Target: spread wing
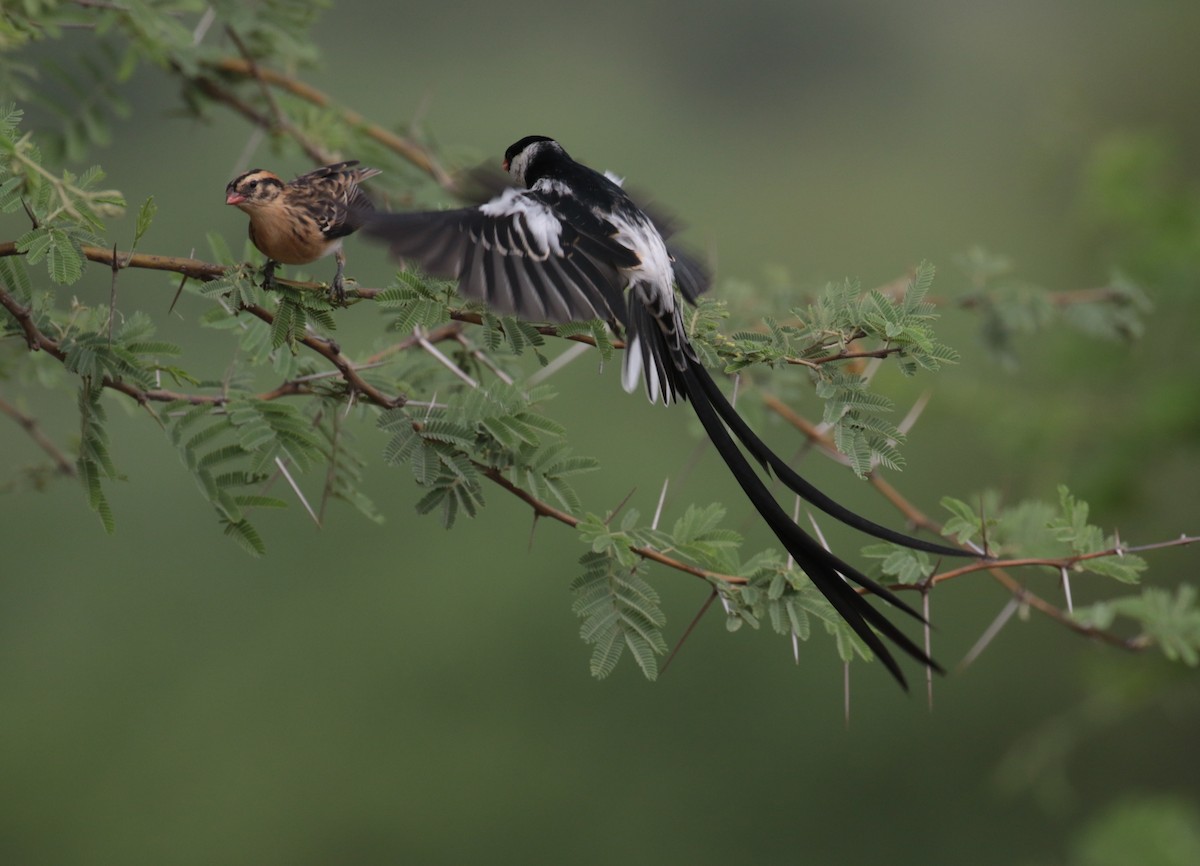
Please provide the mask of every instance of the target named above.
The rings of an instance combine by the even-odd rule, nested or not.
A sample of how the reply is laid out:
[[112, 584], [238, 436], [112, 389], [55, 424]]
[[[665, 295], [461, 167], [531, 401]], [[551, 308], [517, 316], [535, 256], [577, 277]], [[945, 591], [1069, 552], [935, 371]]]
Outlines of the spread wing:
[[[635, 190], [633, 197], [664, 239], [673, 267], [676, 284], [686, 301], [695, 305], [701, 295], [708, 291], [711, 286], [711, 270], [705, 262], [672, 237], [685, 227], [666, 210], [656, 206]], [[464, 173], [462, 180], [464, 200], [482, 202], [500, 195], [510, 182], [508, 175], [488, 164], [476, 167]], [[621, 179], [611, 174], [605, 174], [611, 181], [624, 188]]]
[[464, 297], [485, 302], [495, 312], [515, 315], [525, 320], [561, 323], [597, 318], [624, 324], [627, 317], [622, 268], [635, 268], [641, 261], [633, 251], [616, 240], [618, 229], [549, 184], [523, 190], [511, 188], [479, 207], [433, 212], [370, 215], [363, 230], [388, 242], [395, 257], [416, 263], [429, 274], [458, 281], [459, 291]]
[[371, 201], [357, 184], [380, 173], [378, 168], [358, 168], [358, 161], [347, 161], [318, 168], [293, 180], [289, 185], [303, 194], [294, 197], [295, 205], [301, 207], [316, 223], [323, 235], [330, 240], [344, 237], [358, 230], [373, 209]]

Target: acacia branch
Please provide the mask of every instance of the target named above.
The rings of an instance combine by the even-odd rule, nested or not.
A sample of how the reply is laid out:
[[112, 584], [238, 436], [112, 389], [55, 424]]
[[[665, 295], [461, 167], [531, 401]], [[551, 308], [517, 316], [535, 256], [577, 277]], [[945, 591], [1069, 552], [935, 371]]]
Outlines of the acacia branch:
[[[530, 506], [536, 515], [550, 518], [573, 528], [577, 527], [580, 522], [579, 518], [548, 504], [516, 485], [506, 478], [500, 470], [472, 461], [482, 474], [494, 483]], [[681, 572], [710, 581], [718, 581], [733, 585], [743, 585], [748, 582], [744, 577], [709, 571], [692, 565], [645, 546], [631, 545], [630, 550], [645, 559], [656, 562]]]
[[[225, 274], [225, 267], [191, 259], [116, 253], [97, 247], [87, 247], [84, 252], [90, 260], [111, 266], [114, 260], [127, 267], [141, 267], [185, 273], [203, 281], [216, 279]], [[336, 342], [305, 333], [297, 341], [330, 362], [349, 386], [370, 402], [385, 409], [403, 406], [407, 400], [405, 396], [389, 397], [362, 379], [357, 366], [344, 356]], [[187, 394], [158, 389], [146, 390], [127, 382], [104, 377], [103, 387], [125, 394], [143, 405], [153, 402], [186, 402], [190, 404], [221, 406], [229, 401], [228, 396]], [[41, 332], [33, 321], [30, 312], [5, 290], [0, 289], [0, 303], [20, 325], [30, 348], [45, 351], [60, 361], [65, 361], [65, 354], [56, 341]], [[580, 522], [577, 518], [546, 503], [509, 481], [499, 470], [476, 463], [482, 474], [495, 484], [529, 505], [537, 514], [574, 527]], [[634, 545], [630, 549], [641, 557], [703, 579], [736, 585], [746, 583], [745, 578], [702, 569], [647, 547]], [[414, 336], [372, 357], [363, 366], [372, 366], [386, 354], [419, 345], [420, 341], [454, 339], [462, 326], [453, 321], [420, 337]], [[261, 400], [271, 400], [286, 396], [313, 393], [306, 382], [294, 379], [256, 397]], [[241, 309], [270, 325], [274, 320], [273, 313], [258, 305], [243, 305]], [[0, 244], [0, 256], [19, 254], [13, 243]], [[466, 314], [462, 321], [481, 320], [476, 314]]]
[[[96, 247], [84, 247], [83, 252], [89, 260], [113, 267], [135, 267], [178, 272], [203, 281], [211, 281], [224, 275], [227, 269], [223, 266], [188, 258], [178, 258], [128, 253]], [[403, 405], [407, 398], [402, 395], [393, 397], [385, 394], [362, 378], [357, 365], [343, 355], [335, 342], [306, 332], [297, 341], [322, 356], [336, 368], [351, 389], [385, 409]], [[41, 332], [33, 321], [31, 312], [6, 291], [0, 289], [0, 303], [20, 325], [30, 349], [45, 351], [60, 361], [65, 361], [65, 354], [57, 342]], [[124, 393], [143, 405], [152, 401], [182, 400], [195, 404], [226, 402], [226, 398], [215, 395], [186, 395], [168, 391], [143, 389], [131, 383], [106, 376], [102, 383], [104, 387]], [[269, 324], [274, 323], [274, 314], [259, 305], [242, 305], [240, 309]], [[0, 243], [0, 256], [19, 255], [14, 242]], [[273, 391], [276, 397], [301, 392], [286, 384]]]
[[41, 429], [35, 417], [23, 412], [0, 397], [0, 411], [9, 417], [22, 428], [38, 447], [50, 457], [54, 464], [57, 472], [65, 476], [72, 477], [76, 476], [76, 468], [74, 462], [63, 453], [57, 446]]
[[[294, 96], [318, 107], [336, 112], [344, 125], [360, 131], [365, 135], [398, 155], [428, 175], [441, 187], [451, 193], [457, 193], [458, 186], [454, 179], [441, 165], [428, 149], [407, 138], [368, 121], [360, 113], [337, 105], [328, 95], [304, 82], [277, 71], [254, 64], [246, 58], [227, 57], [207, 64], [214, 70], [227, 75], [256, 78], [260, 81], [280, 88]], [[247, 113], [247, 106], [206, 79], [201, 79], [208, 84], [205, 92], [227, 103], [265, 129], [270, 129], [269, 120], [255, 111], [253, 116]]]
[[[980, 571], [989, 571], [1020, 603], [1028, 605], [1072, 631], [1126, 649], [1141, 649], [1146, 642], [1138, 638], [1128, 639], [1079, 622], [1008, 575], [1003, 569], [1040, 566], [1057, 570], [1070, 569], [1089, 559], [1118, 556], [1124, 553], [1194, 544], [1199, 538], [1185, 536], [1175, 540], [1136, 548], [1125, 547], [1059, 558], [1021, 558], [980, 561], [934, 575], [918, 583], [892, 585], [892, 589], [928, 592], [935, 585]], [[451, 321], [423, 335], [415, 334], [379, 352], [359, 366], [345, 357], [335, 341], [305, 332], [296, 341], [325, 359], [337, 371], [317, 376], [339, 375], [350, 389], [380, 408], [395, 408], [408, 402], [404, 395], [388, 396], [363, 379], [360, 370], [381, 363], [385, 357], [427, 342], [461, 338], [462, 324], [483, 325], [483, 316], [473, 311], [451, 311]], [[229, 268], [197, 259], [124, 252], [87, 245], [81, 249], [88, 260], [115, 269], [129, 267], [174, 272], [205, 282], [221, 278]], [[231, 399], [224, 395], [189, 394], [163, 389], [144, 389], [123, 380], [105, 377], [102, 386], [127, 395], [143, 406], [156, 402], [179, 402], [220, 407]], [[30, 349], [43, 351], [63, 363], [66, 356], [59, 343], [39, 330], [30, 311], [0, 287], [0, 303], [17, 322]], [[499, 469], [475, 463], [484, 477], [531, 507], [536, 514], [575, 528], [580, 519], [543, 501], [509, 481]], [[763, 394], [764, 403], [835, 460], [845, 461], [827, 435], [772, 394]], [[648, 547], [633, 545], [629, 548], [640, 557], [705, 580], [735, 586], [747, 584], [745, 577], [708, 571]], [[940, 527], [876, 473], [868, 473], [868, 481], [903, 514], [910, 525], [940, 535]], [[314, 394], [309, 377], [302, 377], [255, 396], [262, 401], [290, 396]], [[848, 352], [803, 363], [813, 364], [855, 357], [879, 357], [895, 350]], [[46, 449], [30, 426], [9, 411], [54, 459], [60, 471], [75, 470], [56, 449]], [[242, 305], [240, 309], [270, 325], [274, 322], [274, 313], [258, 305]], [[0, 256], [21, 255], [14, 242], [0, 242]], [[563, 338], [595, 346], [593, 336], [574, 333]], [[280, 281], [300, 290], [323, 289], [321, 284]], [[378, 296], [380, 289], [358, 289], [357, 296], [366, 300]], [[558, 337], [558, 329], [551, 325], [536, 326], [540, 334]], [[614, 338], [613, 347], [622, 348], [625, 344]]]

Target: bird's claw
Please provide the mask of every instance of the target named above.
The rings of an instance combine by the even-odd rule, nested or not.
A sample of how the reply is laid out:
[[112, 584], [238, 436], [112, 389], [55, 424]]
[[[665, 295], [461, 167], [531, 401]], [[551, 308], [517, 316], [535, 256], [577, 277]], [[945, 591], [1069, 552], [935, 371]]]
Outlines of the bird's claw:
[[272, 291], [275, 287], [275, 270], [276, 264], [273, 260], [269, 260], [263, 269], [263, 278], [261, 288], [265, 291]]
[[344, 280], [339, 273], [334, 279], [330, 286], [329, 295], [332, 305], [336, 307], [343, 307], [347, 306], [347, 294]]

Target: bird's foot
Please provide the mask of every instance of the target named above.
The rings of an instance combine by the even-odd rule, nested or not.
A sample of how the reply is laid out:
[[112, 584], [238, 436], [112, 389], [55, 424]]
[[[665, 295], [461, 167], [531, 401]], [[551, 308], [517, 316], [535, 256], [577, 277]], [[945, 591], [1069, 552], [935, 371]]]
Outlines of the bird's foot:
[[347, 307], [347, 294], [344, 279], [340, 273], [335, 276], [330, 286], [329, 293], [329, 299], [332, 305], [336, 307]]
[[263, 269], [263, 279], [260, 287], [265, 291], [272, 291], [275, 287], [275, 274], [276, 262], [269, 260]]

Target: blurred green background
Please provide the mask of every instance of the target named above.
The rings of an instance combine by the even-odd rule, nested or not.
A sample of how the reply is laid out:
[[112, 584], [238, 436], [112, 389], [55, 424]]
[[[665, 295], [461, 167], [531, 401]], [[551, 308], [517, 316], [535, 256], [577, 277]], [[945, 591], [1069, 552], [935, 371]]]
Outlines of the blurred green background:
[[[373, 464], [365, 487], [388, 518], [381, 527], [336, 508], [319, 531], [296, 508], [260, 521], [271, 553], [255, 561], [223, 538], [165, 437], [137, 410], [109, 396], [114, 457], [129, 479], [111, 490], [119, 531], [107, 537], [74, 484], [0, 498], [5, 555], [0, 590], [0, 862], [13, 864], [644, 863], [1106, 864], [1124, 840], [1155, 864], [1144, 845], [1157, 839], [1189, 858], [1200, 844], [1197, 732], [1200, 698], [1194, 671], [1087, 643], [1038, 617], [1012, 621], [971, 669], [938, 682], [932, 714], [920, 692], [905, 697], [878, 666], [854, 665], [851, 724], [842, 722], [842, 668], [828, 639], [805, 644], [797, 667], [785, 642], [706, 619], [670, 670], [651, 685], [627, 662], [606, 682], [591, 680], [567, 590], [582, 548], [565, 528], [541, 525], [529, 549], [530, 514], [494, 490], [481, 517], [446, 531], [411, 508], [418, 497], [408, 473]], [[1060, 481], [1093, 503], [1092, 519], [1137, 544], [1200, 531], [1200, 463], [1195, 224], [1171, 216], [1197, 199], [1200, 4], [767, 2], [560, 5], [342, 0], [314, 31], [326, 65], [304, 78], [382, 124], [413, 120], [454, 161], [493, 160], [525, 133], [555, 135], [580, 160], [619, 172], [687, 219], [691, 243], [715, 253], [721, 283], [788, 279], [807, 290], [849, 275], [875, 286], [926, 258], [942, 268], [934, 292], [943, 298], [966, 289], [953, 257], [977, 243], [1012, 256], [1023, 279], [1058, 290], [1103, 285], [1117, 266], [1145, 284], [1155, 303], [1144, 341], [1126, 346], [1059, 332], [1024, 342], [1018, 370], [1003, 370], [978, 347], [972, 315], [949, 312], [940, 331], [964, 362], [934, 379], [883, 378], [902, 408], [927, 388], [934, 398], [907, 445], [908, 470], [892, 480], [922, 507], [993, 486], [1010, 498], [1051, 497]], [[249, 130], [219, 111], [208, 124], [179, 118], [177, 85], [144, 68], [126, 91], [136, 110], [98, 159], [132, 204], [153, 193], [160, 211], [143, 248], [166, 255], [206, 254], [205, 231], [242, 243], [246, 218], [221, 202], [223, 184], [241, 168]], [[663, 477], [679, 476], [698, 435], [689, 413], [652, 410], [584, 361], [554, 379], [562, 394], [552, 409], [581, 453], [598, 456], [605, 469], [579, 486], [593, 508], [613, 506], [635, 485], [635, 505], [652, 511]], [[935, 655], [952, 666], [1005, 605], [1005, 592], [981, 575], [934, 594]], [[203, 375], [220, 376], [226, 344], [194, 324], [204, 305], [192, 297], [167, 321], [172, 280], [128, 273], [120, 305], [151, 310]], [[712, 454], [672, 489], [667, 513], [718, 499], [759, 546], [767, 543]], [[706, 596], [698, 581], [654, 571], [676, 637]], [[893, 524], [885, 505], [846, 473], [811, 461], [804, 468], [841, 499]], [[76, 432], [72, 395], [34, 392], [30, 408], [60, 443]], [[367, 345], [380, 331], [380, 315], [361, 304], [338, 318], [343, 346]], [[1149, 579], [1166, 587], [1195, 576], [1194, 549], [1156, 553]], [[364, 285], [383, 285], [390, 269], [377, 248], [352, 240], [349, 271]], [[1148, 187], [1123, 210], [1095, 182], [1128, 166]], [[6, 474], [40, 456], [13, 424], [0, 420]], [[93, 302], [109, 293], [109, 273], [93, 267], [72, 290]], [[249, 161], [292, 175], [308, 166], [260, 147]], [[773, 313], [738, 294], [739, 325]], [[363, 449], [377, 455], [384, 436], [364, 426]], [[1109, 590], [1079, 579], [1076, 603]], [[775, 424], [772, 441], [794, 448], [795, 436]], [[20, 233], [21, 219], [3, 217], [3, 240]], [[111, 235], [125, 246], [131, 215]], [[1055, 598], [1053, 574], [1033, 582]]]

